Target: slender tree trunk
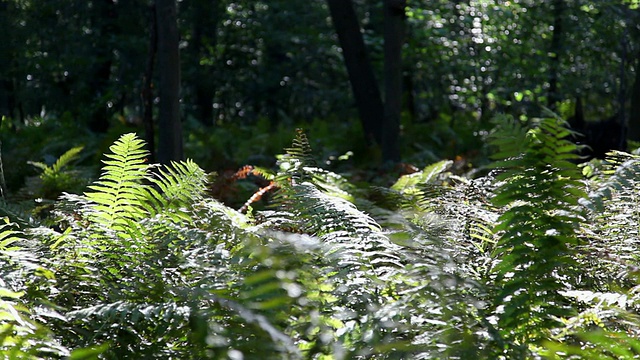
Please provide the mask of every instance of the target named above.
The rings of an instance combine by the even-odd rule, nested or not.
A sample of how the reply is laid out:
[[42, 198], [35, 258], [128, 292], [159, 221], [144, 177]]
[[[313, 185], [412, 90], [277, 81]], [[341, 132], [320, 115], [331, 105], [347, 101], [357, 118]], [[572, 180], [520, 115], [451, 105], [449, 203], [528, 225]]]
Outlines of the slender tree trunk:
[[366, 139], [370, 144], [374, 142], [382, 146], [383, 138], [382, 132], [384, 120], [384, 108], [380, 92], [369, 57], [367, 53], [357, 17], [351, 0], [327, 0], [332, 20], [339, 40], [352, 89]]
[[111, 69], [113, 62], [113, 51], [115, 44], [109, 40], [109, 37], [116, 37], [120, 30], [117, 25], [117, 3], [112, 0], [102, 0], [94, 2], [96, 6], [95, 21], [99, 23], [99, 29], [100, 39], [98, 43], [94, 44], [96, 49], [93, 59], [96, 61], [91, 72], [89, 80], [89, 85], [93, 92], [93, 98], [89, 100], [92, 106], [88, 127], [93, 131], [99, 133], [106, 133], [109, 127], [109, 111], [105, 103], [105, 95], [108, 91], [111, 77]]
[[635, 68], [635, 77], [633, 86], [631, 94], [630, 109], [628, 124], [628, 139], [635, 141], [640, 141], [640, 51], [637, 56]]
[[407, 110], [409, 115], [410, 122], [414, 123], [418, 121], [417, 117], [418, 115], [415, 96], [415, 87], [413, 77], [413, 69], [404, 75], [403, 73], [403, 85], [402, 83], [404, 93], [403, 100], [404, 106]]
[[[13, 110], [11, 104], [10, 106], [12, 93], [10, 72], [12, 67], [12, 55], [13, 49], [9, 46], [5, 45], [5, 46], [0, 47], [0, 64], [4, 64], [0, 70], [0, 117], [5, 116], [12, 117]], [[8, 6], [7, 2], [0, 2], [0, 38], [5, 39], [6, 43], [11, 43], [10, 40], [11, 33]]]
[[204, 56], [208, 56], [208, 48], [215, 48], [217, 41], [217, 29], [223, 9], [223, 4], [218, 0], [192, 0], [193, 10], [193, 47], [192, 58], [194, 62], [191, 66], [195, 69], [196, 76], [190, 81], [193, 81], [194, 97], [198, 119], [204, 126], [210, 126], [214, 125], [213, 110], [214, 85], [215, 81], [212, 77], [210, 66], [200, 64], [199, 59]]
[[150, 154], [149, 159], [149, 163], [155, 163], [155, 133], [153, 119], [153, 75], [158, 43], [157, 36], [157, 18], [155, 5], [150, 5], [150, 33], [149, 46], [146, 70], [143, 79], [143, 85], [141, 94], [143, 106], [143, 121], [145, 132], [145, 139], [147, 144], [147, 148]]
[[382, 133], [382, 147], [383, 161], [388, 162], [400, 162], [400, 157], [399, 138], [401, 113], [402, 107], [402, 48], [404, 40], [404, 29], [406, 0], [385, 0], [384, 5], [384, 83], [385, 87], [384, 122]]
[[554, 110], [557, 103], [560, 99], [558, 92], [558, 75], [560, 64], [560, 53], [562, 50], [563, 43], [562, 39], [563, 35], [562, 19], [564, 15], [565, 5], [564, 0], [553, 0], [553, 7], [554, 17], [553, 30], [550, 51], [551, 57], [550, 61], [549, 80], [549, 86], [547, 104], [550, 109]]
[[628, 29], [627, 27], [621, 40], [621, 45], [620, 79], [618, 94], [618, 99], [617, 99], [619, 107], [617, 114], [617, 123], [618, 121], [620, 131], [618, 135], [618, 141], [617, 148], [626, 151], [627, 146], [628, 127], [626, 109], [626, 104], [628, 89], [626, 73], [627, 65], [629, 59], [628, 42]]
[[159, 87], [159, 96], [160, 100], [158, 128], [159, 139], [157, 156], [160, 163], [166, 164], [173, 160], [183, 160], [182, 126], [180, 116], [180, 70], [179, 37], [177, 25], [177, 12], [175, 0], [156, 0], [157, 25], [158, 33], [158, 55]]
[[568, 121], [572, 129], [584, 135], [585, 131], [585, 127], [586, 123], [585, 122], [583, 106], [582, 99], [579, 95], [576, 100], [574, 115], [569, 118]]

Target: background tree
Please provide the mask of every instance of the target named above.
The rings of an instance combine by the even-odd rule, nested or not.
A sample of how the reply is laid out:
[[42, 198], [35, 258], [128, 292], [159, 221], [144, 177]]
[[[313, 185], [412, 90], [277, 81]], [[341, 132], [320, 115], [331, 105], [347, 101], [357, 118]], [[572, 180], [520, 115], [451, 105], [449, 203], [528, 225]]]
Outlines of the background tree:
[[330, 14], [338, 36], [355, 101], [366, 138], [371, 142], [375, 142], [379, 145], [383, 143], [384, 106], [378, 85], [361, 32], [359, 22], [351, 0], [346, 1], [338, 0], [328, 0]]
[[157, 36], [157, 17], [155, 3], [149, 6], [148, 15], [150, 19], [149, 32], [149, 43], [146, 68], [143, 76], [140, 94], [142, 102], [142, 121], [144, 129], [147, 149], [149, 152], [149, 161], [155, 161], [156, 150], [155, 147], [155, 128], [153, 114], [154, 107], [153, 104], [154, 98], [153, 85], [155, 64], [156, 60], [158, 43]]
[[399, 162], [401, 157], [399, 144], [400, 120], [402, 109], [403, 90], [402, 81], [403, 76], [402, 57], [402, 49], [404, 42], [404, 32], [406, 0], [385, 0], [384, 5], [384, 77], [385, 91], [384, 114], [385, 119], [382, 128], [382, 144], [383, 160], [391, 162]]
[[225, 6], [224, 1], [212, 0], [198, 0], [181, 4], [181, 12], [185, 13], [186, 23], [191, 26], [183, 31], [183, 38], [187, 39], [188, 45], [186, 51], [182, 53], [184, 79], [188, 85], [183, 91], [184, 97], [188, 99], [192, 98], [194, 111], [197, 120], [206, 126], [214, 125], [213, 104], [216, 84], [219, 84], [214, 75], [215, 73], [211, 61], [207, 61], [219, 46], [218, 39]]
[[635, 72], [636, 76], [634, 80], [634, 84], [632, 89], [630, 114], [629, 121], [629, 130], [630, 128], [629, 136], [630, 140], [636, 141], [640, 141], [640, 51], [636, 57]]
[[156, 0], [157, 23], [159, 90], [159, 97], [158, 130], [159, 136], [157, 157], [160, 163], [167, 164], [172, 160], [180, 160], [184, 157], [183, 150], [182, 127], [180, 111], [180, 72], [179, 37], [177, 25], [177, 17], [176, 2], [172, 0]]

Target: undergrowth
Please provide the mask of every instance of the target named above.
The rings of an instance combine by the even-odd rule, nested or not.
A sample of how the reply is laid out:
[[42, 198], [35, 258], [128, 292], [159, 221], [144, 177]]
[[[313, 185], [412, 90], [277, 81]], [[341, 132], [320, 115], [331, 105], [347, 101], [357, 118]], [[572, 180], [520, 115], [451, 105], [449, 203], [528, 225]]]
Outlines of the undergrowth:
[[[76, 193], [66, 192], [50, 203], [46, 213], [4, 202], [1, 207], [7, 220], [0, 230], [0, 350], [5, 358], [204, 359], [527, 359], [543, 358], [623, 359], [640, 357], [638, 305], [638, 174], [640, 157], [616, 152], [606, 162], [577, 166], [577, 150], [562, 122], [552, 117], [540, 119], [527, 126], [507, 116], [496, 119], [491, 141], [496, 151], [490, 174], [474, 179], [454, 174], [452, 161], [438, 161], [413, 174], [402, 176], [391, 186], [355, 184], [344, 176], [319, 167], [309, 140], [301, 130], [274, 167], [246, 167], [229, 181], [250, 177], [261, 178], [260, 189], [236, 210], [211, 197], [211, 178], [193, 160], [163, 166], [147, 163], [144, 142], [132, 133], [121, 136], [105, 156], [100, 177]], [[81, 150], [72, 149], [51, 165], [34, 163], [41, 171], [42, 189], [58, 190], [70, 185], [68, 166]]]

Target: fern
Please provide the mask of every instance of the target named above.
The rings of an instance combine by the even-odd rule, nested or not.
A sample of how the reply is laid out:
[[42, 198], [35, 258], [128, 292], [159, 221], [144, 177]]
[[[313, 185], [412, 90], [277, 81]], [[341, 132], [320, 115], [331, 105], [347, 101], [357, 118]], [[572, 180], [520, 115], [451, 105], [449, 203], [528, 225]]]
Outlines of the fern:
[[170, 166], [159, 168], [157, 176], [151, 179], [151, 183], [157, 187], [159, 191], [152, 187], [148, 188], [147, 200], [154, 205], [147, 209], [151, 215], [162, 213], [168, 214], [175, 221], [190, 221], [191, 217], [186, 210], [190, 205], [202, 199], [205, 192], [207, 180], [205, 172], [196, 164], [190, 160], [182, 162], [172, 162]]
[[453, 163], [451, 160], [444, 160], [430, 165], [421, 171], [416, 172], [412, 174], [401, 176], [391, 187], [391, 189], [403, 193], [407, 192], [421, 184], [435, 183], [438, 177], [446, 171], [449, 170]]
[[144, 148], [144, 142], [136, 137], [134, 133], [124, 135], [109, 148], [114, 153], [105, 155], [109, 159], [103, 161], [105, 165], [99, 180], [89, 187], [93, 192], [85, 193], [86, 199], [96, 205], [92, 206], [93, 211], [91, 215], [92, 220], [108, 229], [124, 231], [146, 216], [148, 212], [144, 205], [143, 201], [147, 196], [147, 186], [142, 182], [148, 178], [149, 165], [145, 164], [145, 159], [148, 153]]
[[349, 200], [348, 192], [342, 189], [350, 185], [340, 176], [309, 165], [314, 165], [308, 140], [302, 131], [298, 131], [291, 148], [287, 149], [287, 156], [281, 159], [280, 168], [284, 170], [274, 177], [281, 187], [275, 199], [281, 211], [268, 215], [272, 218], [283, 217], [290, 219], [289, 225], [302, 232], [317, 236], [324, 242], [336, 245], [335, 250], [340, 249], [338, 256], [343, 256], [344, 264], [360, 265], [370, 267], [375, 271], [382, 270], [386, 265], [401, 266], [397, 257], [393, 254], [398, 248], [380, 232], [381, 228], [371, 217], [360, 211]]
[[640, 172], [640, 157], [633, 155], [617, 151], [609, 153], [606, 161], [605, 170], [601, 175], [594, 189], [590, 191], [589, 196], [581, 201], [581, 204], [593, 212], [602, 212], [605, 208], [605, 202], [612, 199], [615, 193], [619, 193], [617, 197], [623, 196], [622, 200], [637, 201], [632, 197], [635, 189], [637, 191], [639, 187], [638, 180], [638, 175]]
[[[70, 347], [84, 347], [100, 343], [112, 343], [104, 354], [105, 358], [122, 358], [138, 354], [147, 358], [205, 358], [226, 356], [228, 352], [239, 351], [249, 357], [288, 354], [290, 358], [301, 357], [292, 337], [281, 330], [281, 325], [290, 321], [275, 309], [295, 307], [302, 294], [295, 291], [297, 283], [281, 276], [298, 267], [292, 264], [304, 256], [289, 257], [291, 245], [275, 248], [274, 239], [251, 228], [247, 217], [205, 196], [206, 174], [192, 161], [174, 163], [167, 168], [144, 164], [143, 143], [130, 133], [120, 138], [112, 147], [100, 178], [84, 196], [65, 195], [56, 210], [66, 228], [62, 234], [45, 233], [54, 255], [61, 284], [58, 300], [70, 308], [67, 315], [73, 324], [61, 326]], [[93, 334], [89, 338], [74, 334]], [[250, 274], [261, 277], [257, 282]], [[308, 277], [317, 280], [318, 273]]]
[[[0, 292], [25, 322], [12, 318], [11, 323], [44, 330], [43, 334], [23, 332], [23, 338], [46, 344], [52, 339], [62, 339], [59, 356], [99, 355], [103, 358], [188, 359], [227, 358], [384, 359], [585, 357], [599, 358], [635, 356], [639, 301], [634, 236], [635, 217], [621, 218], [635, 203], [635, 159], [621, 155], [589, 180], [583, 180], [575, 163], [575, 146], [563, 140], [569, 134], [556, 119], [541, 119], [530, 129], [510, 118], [498, 118], [493, 141], [498, 148], [495, 169], [485, 178], [471, 179], [451, 174], [449, 160], [429, 165], [416, 174], [400, 178], [393, 187], [358, 187], [343, 176], [317, 167], [305, 133], [298, 132], [292, 146], [279, 159], [277, 171], [245, 167], [237, 176], [262, 175], [270, 187], [268, 210], [241, 213], [207, 196], [206, 173], [190, 160], [163, 167], [145, 162], [143, 143], [132, 134], [123, 135], [111, 148], [100, 177], [85, 195], [63, 194], [54, 207], [56, 228], [35, 227], [18, 233], [12, 226], [0, 229], [0, 262]], [[23, 353], [36, 353], [36, 347], [21, 347]], [[37, 303], [53, 304], [43, 313]], [[591, 197], [584, 193], [587, 182]]]
[[[545, 346], [544, 354], [550, 358], [558, 358], [560, 354], [591, 359], [634, 358], [638, 356], [638, 344], [636, 340], [640, 323], [638, 312], [640, 301], [637, 270], [638, 260], [636, 254], [638, 247], [637, 230], [639, 218], [637, 213], [638, 173], [638, 160], [636, 156], [619, 152], [611, 152], [603, 163], [594, 160], [587, 165], [592, 176], [589, 182], [589, 195], [580, 200], [588, 218], [580, 234], [584, 244], [578, 247], [577, 259], [579, 271], [592, 276], [581, 276], [582, 281], [572, 290], [564, 292], [566, 296], [575, 300], [579, 313], [563, 320], [565, 326]], [[578, 341], [582, 346], [573, 346]]]
[[[255, 214], [264, 216], [261, 227], [309, 234], [319, 239], [324, 256], [319, 264], [328, 275], [319, 279], [333, 300], [332, 310], [323, 310], [334, 315], [324, 320], [333, 324], [335, 333], [347, 352], [346, 357], [380, 358], [433, 358], [478, 355], [475, 332], [483, 330], [483, 325], [473, 317], [478, 315], [471, 298], [482, 295], [481, 286], [469, 278], [469, 273], [452, 273], [458, 264], [473, 260], [475, 248], [471, 243], [464, 252], [454, 250], [460, 234], [464, 232], [466, 217], [453, 209], [460, 207], [463, 194], [444, 182], [450, 162], [442, 162], [426, 168], [423, 173], [399, 180], [397, 189], [371, 188], [372, 201], [360, 198], [365, 192], [354, 191], [344, 179], [312, 166], [298, 166], [306, 161], [293, 155], [305, 152], [298, 150], [280, 159], [293, 164], [280, 165], [281, 173], [274, 176], [281, 186], [274, 200], [274, 211]], [[437, 236], [426, 222], [429, 217], [443, 224]], [[458, 350], [440, 348], [445, 341], [464, 342]], [[407, 204], [398, 215], [380, 206], [389, 206], [395, 210], [399, 204]], [[456, 193], [443, 201], [434, 196]], [[359, 209], [360, 205], [376, 218]], [[382, 223], [388, 231], [382, 231]]]
[[563, 283], [572, 263], [572, 246], [577, 245], [577, 231], [582, 221], [582, 215], [577, 207], [578, 199], [585, 196], [580, 179], [581, 175], [576, 165], [569, 161], [576, 158], [576, 145], [564, 139], [569, 133], [557, 119], [541, 119], [534, 128], [525, 133], [515, 120], [508, 118], [500, 118], [495, 121], [500, 124], [493, 136], [494, 142], [499, 148], [494, 166], [504, 171], [495, 178], [501, 182], [491, 202], [497, 206], [505, 207], [506, 211], [499, 217], [495, 231], [501, 232], [494, 255], [501, 261], [492, 270], [497, 276], [498, 289], [495, 297], [496, 317], [502, 336], [515, 345], [515, 349], [504, 348], [505, 353], [514, 356], [520, 351], [527, 352], [530, 345], [540, 343], [549, 337], [549, 330], [559, 325], [557, 318], [571, 314], [565, 298], [557, 292], [564, 287]]
[[25, 191], [33, 193], [33, 196], [48, 199], [55, 199], [64, 191], [79, 191], [86, 185], [88, 176], [84, 173], [77, 170], [69, 169], [72, 163], [78, 160], [80, 154], [84, 147], [80, 146], [71, 149], [62, 154], [51, 166], [41, 162], [28, 161], [28, 163], [42, 170], [37, 182], [30, 184], [28, 181]]
[[[54, 357], [69, 356], [70, 352], [68, 348], [60, 344], [53, 332], [45, 324], [55, 318], [65, 319], [49, 306], [36, 306], [28, 300], [25, 293], [29, 290], [27, 281], [36, 283], [41, 278], [47, 276], [52, 280], [51, 272], [41, 266], [35, 250], [26, 246], [26, 237], [5, 219], [0, 228], [0, 353], [7, 359], [41, 359], [45, 357]], [[42, 297], [39, 302], [44, 302]]]
[[46, 164], [39, 162], [35, 162], [29, 161], [28, 163], [44, 171], [41, 176], [43, 178], [51, 178], [53, 179], [61, 175], [65, 167], [66, 167], [78, 158], [79, 153], [83, 150], [84, 146], [79, 146], [71, 149], [66, 152], [58, 158], [54, 164], [50, 166]]

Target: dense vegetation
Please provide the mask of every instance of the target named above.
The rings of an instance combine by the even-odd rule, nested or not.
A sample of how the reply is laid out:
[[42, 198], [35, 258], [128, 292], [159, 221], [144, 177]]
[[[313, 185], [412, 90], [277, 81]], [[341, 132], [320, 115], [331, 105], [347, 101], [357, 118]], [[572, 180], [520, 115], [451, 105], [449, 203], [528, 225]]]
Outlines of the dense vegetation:
[[0, 116], [0, 359], [640, 359], [640, 274], [639, 249], [640, 131], [640, 12], [637, 0], [358, 0], [260, 1], [84, 0], [54, 1], [0, 0]]
[[[114, 359], [131, 358], [293, 358], [552, 358], [625, 359], [640, 356], [637, 279], [637, 187], [640, 158], [631, 154], [613, 153], [607, 162], [576, 166], [576, 145], [564, 138], [570, 134], [556, 118], [538, 119], [530, 129], [512, 118], [502, 117], [491, 137], [497, 153], [489, 175], [470, 179], [452, 174], [452, 161], [440, 161], [418, 172], [400, 177], [391, 187], [355, 185], [338, 174], [317, 167], [306, 135], [299, 130], [291, 147], [279, 159], [277, 172], [251, 166], [236, 174], [237, 180], [254, 175], [269, 181], [269, 207], [258, 211], [256, 196], [239, 212], [207, 195], [211, 185], [204, 171], [190, 160], [165, 166], [145, 163], [144, 143], [133, 134], [125, 134], [110, 147], [99, 177], [81, 194], [64, 193], [56, 202], [43, 204], [40, 218], [5, 203], [2, 210], [15, 222], [2, 226], [1, 257], [2, 264], [0, 344], [5, 358], [105, 358]], [[42, 172], [41, 182], [64, 184], [78, 177], [70, 162], [79, 153], [73, 150]]]

